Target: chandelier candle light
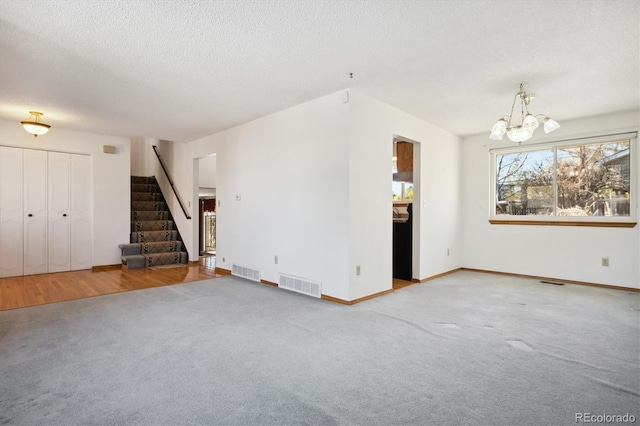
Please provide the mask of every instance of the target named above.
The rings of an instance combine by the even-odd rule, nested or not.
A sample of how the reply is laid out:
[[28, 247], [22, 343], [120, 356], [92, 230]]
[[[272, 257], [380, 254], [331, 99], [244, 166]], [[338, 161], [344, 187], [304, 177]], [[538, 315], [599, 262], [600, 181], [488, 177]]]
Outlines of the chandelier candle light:
[[[557, 122], [548, 117], [543, 114], [532, 115], [527, 108], [531, 100], [535, 98], [535, 94], [526, 92], [522, 83], [514, 98], [510, 114], [501, 118], [491, 129], [490, 139], [501, 141], [505, 132], [511, 141], [521, 143], [531, 138], [535, 129], [539, 126], [537, 117], [542, 115], [543, 119], [545, 133], [549, 133], [561, 127]], [[521, 117], [521, 124], [517, 125], [512, 124], [512, 119], [516, 102], [518, 98], [520, 99]]]
[[30, 115], [29, 119], [21, 122], [21, 123], [26, 131], [34, 135], [34, 137], [47, 133], [51, 126], [40, 121], [40, 117], [44, 114], [43, 113], [34, 111], [30, 111]]

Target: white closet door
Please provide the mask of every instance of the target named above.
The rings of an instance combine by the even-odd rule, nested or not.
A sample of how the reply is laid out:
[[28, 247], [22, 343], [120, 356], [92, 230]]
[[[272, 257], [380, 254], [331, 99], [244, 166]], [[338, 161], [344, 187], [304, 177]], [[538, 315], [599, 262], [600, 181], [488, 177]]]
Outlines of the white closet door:
[[22, 148], [0, 147], [0, 277], [23, 276], [23, 152]]
[[70, 249], [70, 168], [70, 154], [54, 152], [48, 152], [48, 272], [59, 272], [71, 270]]
[[71, 220], [71, 270], [90, 269], [92, 265], [92, 260], [91, 217], [91, 164], [90, 157], [85, 155], [71, 155], [71, 187], [70, 194], [71, 208], [70, 212]]
[[44, 273], [48, 272], [47, 244], [47, 152], [43, 151], [24, 149], [23, 154], [23, 186], [24, 248], [24, 274], [27, 275]]

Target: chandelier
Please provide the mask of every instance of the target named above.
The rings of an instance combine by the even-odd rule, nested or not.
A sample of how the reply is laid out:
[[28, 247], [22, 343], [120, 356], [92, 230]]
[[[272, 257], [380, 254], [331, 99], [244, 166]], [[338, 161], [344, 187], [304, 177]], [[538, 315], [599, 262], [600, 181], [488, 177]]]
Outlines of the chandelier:
[[[543, 114], [532, 115], [527, 108], [531, 100], [535, 98], [535, 94], [526, 92], [521, 82], [519, 89], [514, 98], [510, 114], [499, 119], [494, 125], [491, 130], [490, 139], [501, 141], [505, 132], [511, 141], [521, 143], [531, 138], [534, 131], [539, 125], [537, 117], [543, 116], [544, 130], [547, 134], [561, 127], [557, 122], [548, 117]], [[520, 99], [521, 119], [521, 124], [515, 125], [512, 121], [515, 106], [518, 99]]]
[[40, 118], [44, 113], [34, 111], [30, 111], [30, 115], [29, 119], [21, 122], [21, 123], [26, 131], [34, 135], [34, 137], [47, 133], [51, 126], [42, 122]]

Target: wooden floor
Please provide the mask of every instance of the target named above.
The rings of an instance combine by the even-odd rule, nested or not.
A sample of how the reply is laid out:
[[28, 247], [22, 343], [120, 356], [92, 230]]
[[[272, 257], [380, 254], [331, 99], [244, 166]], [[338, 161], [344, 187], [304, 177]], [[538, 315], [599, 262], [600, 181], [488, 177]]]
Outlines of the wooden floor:
[[[183, 283], [213, 278], [221, 276], [215, 274], [215, 256], [202, 256], [198, 265], [192, 265], [136, 269], [130, 270], [117, 266], [103, 270], [95, 271], [88, 270], [5, 278], [0, 278], [0, 311], [77, 299]], [[410, 286], [416, 283], [397, 279], [393, 279], [393, 289], [396, 290]]]
[[393, 278], [393, 283], [392, 288], [395, 290], [407, 287], [415, 284], [415, 283], [411, 281], [407, 281], [399, 279]]
[[0, 310], [12, 309], [115, 293], [150, 288], [213, 278], [217, 276], [214, 271], [215, 265], [215, 258], [204, 258], [200, 259], [200, 264], [167, 267], [147, 268], [128, 270], [118, 266], [106, 270], [94, 271], [88, 270], [5, 278], [0, 278]]

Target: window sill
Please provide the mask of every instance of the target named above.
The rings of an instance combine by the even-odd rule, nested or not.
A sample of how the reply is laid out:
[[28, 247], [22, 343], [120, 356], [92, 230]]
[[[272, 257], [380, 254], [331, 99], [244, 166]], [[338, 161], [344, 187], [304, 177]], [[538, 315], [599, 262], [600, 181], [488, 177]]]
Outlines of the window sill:
[[564, 221], [542, 220], [528, 220], [490, 219], [489, 222], [494, 225], [526, 225], [549, 226], [574, 226], [597, 227], [631, 228], [636, 227], [636, 222], [592, 221]]

